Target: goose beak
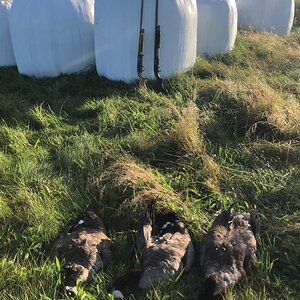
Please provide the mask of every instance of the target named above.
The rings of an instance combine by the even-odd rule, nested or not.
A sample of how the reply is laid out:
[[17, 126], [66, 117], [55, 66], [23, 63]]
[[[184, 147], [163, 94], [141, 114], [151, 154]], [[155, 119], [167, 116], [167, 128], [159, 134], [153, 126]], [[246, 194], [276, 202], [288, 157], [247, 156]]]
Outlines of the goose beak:
[[215, 285], [213, 293], [213, 296], [216, 296], [221, 294], [225, 294], [227, 290], [228, 286], [228, 284], [226, 282], [222, 281], [221, 282], [217, 282]]

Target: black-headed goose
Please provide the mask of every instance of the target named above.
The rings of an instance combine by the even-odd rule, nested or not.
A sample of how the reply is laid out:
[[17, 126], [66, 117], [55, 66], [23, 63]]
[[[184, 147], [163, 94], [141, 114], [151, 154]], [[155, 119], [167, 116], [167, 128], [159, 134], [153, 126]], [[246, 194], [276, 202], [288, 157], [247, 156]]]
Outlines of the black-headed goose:
[[122, 299], [123, 295], [123, 290], [130, 285], [130, 288], [137, 287], [144, 289], [148, 289], [161, 282], [167, 280], [174, 278], [183, 268], [187, 271], [191, 269], [194, 259], [194, 250], [190, 235], [184, 223], [178, 219], [174, 213], [162, 214], [155, 214], [154, 200], [141, 220], [138, 229], [136, 237], [137, 250], [142, 260], [142, 268], [136, 269], [130, 271], [118, 279], [115, 285], [114, 295], [115, 299]]
[[257, 212], [253, 214], [247, 213], [240, 213], [230, 214], [231, 207], [217, 216], [208, 232], [203, 238], [200, 250], [200, 264], [205, 277], [204, 284], [204, 292], [201, 299], [208, 299], [212, 297], [223, 295], [228, 288], [240, 280], [250, 269], [256, 259], [257, 245], [257, 237], [259, 233], [259, 220]]
[[64, 292], [71, 296], [77, 295], [76, 280], [87, 282], [91, 280], [93, 275], [109, 262], [111, 257], [111, 240], [109, 239], [104, 225], [100, 218], [93, 212], [90, 210], [85, 211], [71, 227], [59, 237], [52, 249], [51, 257], [56, 257], [63, 258], [65, 262], [63, 269], [65, 274], [63, 282]]

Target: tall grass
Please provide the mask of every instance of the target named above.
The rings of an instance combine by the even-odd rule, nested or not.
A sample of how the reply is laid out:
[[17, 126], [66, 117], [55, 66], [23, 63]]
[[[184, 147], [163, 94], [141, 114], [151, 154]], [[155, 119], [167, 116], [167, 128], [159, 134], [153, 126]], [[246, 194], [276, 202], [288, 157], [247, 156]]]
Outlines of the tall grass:
[[[235, 200], [242, 211], [256, 204], [262, 219], [262, 234], [259, 249], [259, 260], [251, 275], [229, 291], [225, 299], [297, 299], [299, 295], [300, 253], [299, 247], [300, 229], [300, 169], [299, 160], [300, 112], [299, 69], [300, 63], [299, 30], [297, 27], [289, 38], [260, 33], [239, 33], [236, 48], [229, 54], [217, 56], [209, 60], [198, 59], [196, 65], [187, 74], [179, 74], [165, 82], [165, 92], [157, 93], [151, 86], [147, 89], [99, 78], [96, 74], [62, 76], [55, 79], [34, 79], [19, 75], [14, 67], [0, 70], [0, 281], [1, 299], [60, 299], [58, 291], [61, 280], [60, 263], [48, 260], [49, 249], [61, 231], [89, 205], [104, 219], [114, 243], [114, 263], [98, 275], [90, 285], [79, 287], [79, 299], [112, 299], [110, 294], [115, 278], [130, 267], [140, 264], [134, 245], [134, 234], [139, 216], [147, 201], [158, 197], [160, 209], [175, 210], [188, 225], [196, 246], [215, 215]], [[134, 291], [128, 299], [197, 299], [202, 285], [201, 271], [196, 265], [190, 274], [181, 274], [174, 280], [160, 285], [149, 291]]]

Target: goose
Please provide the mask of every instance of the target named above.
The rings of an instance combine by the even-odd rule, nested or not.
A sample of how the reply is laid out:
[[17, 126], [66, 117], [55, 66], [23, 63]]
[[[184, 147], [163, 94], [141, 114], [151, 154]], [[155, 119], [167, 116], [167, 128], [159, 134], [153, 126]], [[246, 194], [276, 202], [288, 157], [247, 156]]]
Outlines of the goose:
[[155, 214], [155, 201], [152, 201], [142, 218], [139, 224], [136, 236], [136, 241], [137, 251], [141, 258], [142, 262], [141, 268], [131, 270], [124, 275], [118, 278], [115, 284], [114, 299], [124, 299], [123, 291], [129, 288], [133, 288], [148, 289], [161, 282], [174, 278], [183, 268], [187, 271], [191, 269], [194, 259], [194, 248], [186, 226], [174, 213], [160, 214]]
[[235, 203], [219, 214], [213, 222], [211, 228], [203, 238], [200, 248], [200, 263], [204, 276], [204, 292], [200, 299], [219, 298], [226, 293], [227, 289], [236, 283], [251, 270], [251, 267], [256, 260], [257, 244], [257, 239], [259, 235], [260, 224], [256, 206], [254, 214], [246, 213], [237, 213], [231, 214], [231, 210]]
[[64, 273], [63, 290], [69, 296], [77, 296], [76, 281], [89, 282], [92, 278], [92, 276], [110, 262], [111, 256], [111, 240], [108, 236], [104, 225], [101, 219], [92, 211], [88, 209], [85, 211], [69, 229], [60, 236], [52, 248], [51, 253], [51, 258], [63, 258], [65, 262], [63, 269]]

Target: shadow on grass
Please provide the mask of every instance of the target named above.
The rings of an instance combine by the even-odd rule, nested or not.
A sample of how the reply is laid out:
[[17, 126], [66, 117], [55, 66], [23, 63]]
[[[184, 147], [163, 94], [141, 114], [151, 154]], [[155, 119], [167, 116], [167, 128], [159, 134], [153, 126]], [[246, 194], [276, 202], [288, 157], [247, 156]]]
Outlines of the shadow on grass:
[[42, 104], [50, 107], [52, 111], [58, 114], [66, 113], [71, 115], [75, 113], [77, 108], [90, 99], [111, 97], [115, 95], [123, 97], [134, 93], [136, 89], [136, 84], [127, 84], [123, 82], [111, 81], [103, 77], [99, 77], [94, 70], [92, 73], [65, 75], [55, 78], [33, 78], [19, 74], [15, 68], [2, 68], [0, 72], [0, 118], [10, 125], [15, 125], [18, 120], [22, 120], [22, 118], [33, 106]]

